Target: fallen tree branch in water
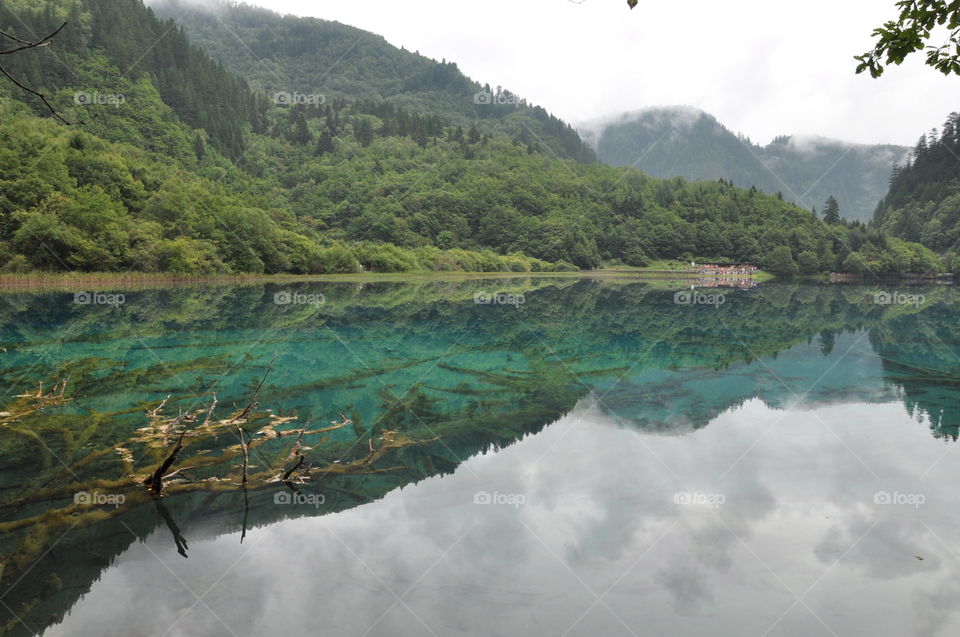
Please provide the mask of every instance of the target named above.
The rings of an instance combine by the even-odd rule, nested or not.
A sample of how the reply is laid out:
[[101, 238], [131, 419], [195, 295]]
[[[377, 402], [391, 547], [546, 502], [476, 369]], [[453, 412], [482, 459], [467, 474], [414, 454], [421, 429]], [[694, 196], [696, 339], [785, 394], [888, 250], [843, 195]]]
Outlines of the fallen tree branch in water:
[[256, 400], [257, 397], [264, 384], [271, 372], [276, 358], [276, 353], [268, 366], [249, 403], [242, 411], [231, 419], [231, 422], [236, 422], [245, 418], [251, 410], [256, 408], [259, 404]]
[[183, 440], [187, 430], [183, 430], [178, 439], [176, 446], [160, 466], [156, 470], [145, 482], [154, 494], [158, 495], [162, 492], [164, 474], [176, 460], [183, 447]]
[[305, 455], [301, 453], [303, 435], [305, 430], [301, 429], [298, 439], [289, 457], [294, 457], [298, 458], [298, 462], [291, 468], [285, 472], [282, 478], [282, 481], [286, 482], [290, 477], [305, 461]]

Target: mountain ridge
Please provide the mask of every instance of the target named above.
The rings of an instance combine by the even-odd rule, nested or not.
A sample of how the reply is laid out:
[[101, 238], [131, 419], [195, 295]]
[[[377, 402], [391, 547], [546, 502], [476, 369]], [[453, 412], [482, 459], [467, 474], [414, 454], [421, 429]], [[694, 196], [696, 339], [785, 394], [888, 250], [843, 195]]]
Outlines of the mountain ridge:
[[476, 124], [481, 132], [500, 134], [524, 144], [540, 144], [552, 156], [590, 163], [597, 158], [571, 125], [508, 90], [480, 83], [463, 74], [454, 61], [438, 60], [390, 44], [384, 36], [335, 21], [285, 14], [247, 3], [216, 0], [200, 3], [177, 0], [152, 0], [149, 4], [158, 17], [176, 21], [193, 42], [256, 88], [272, 95], [278, 92], [317, 93], [327, 100], [335, 99], [388, 101], [411, 111], [441, 116], [453, 124], [467, 127]]
[[788, 199], [806, 208], [820, 207], [829, 196], [837, 197], [844, 218], [866, 222], [871, 219], [876, 206], [886, 193], [888, 181], [893, 165], [903, 160], [909, 151], [906, 147], [890, 144], [862, 144], [816, 135], [779, 135], [765, 145], [757, 144], [745, 135], [733, 132], [712, 115], [696, 107], [682, 106], [658, 106], [598, 118], [579, 124], [578, 129], [604, 163], [633, 166], [658, 178], [680, 176], [694, 180], [728, 179], [743, 187], [754, 186], [770, 194], [780, 192]]

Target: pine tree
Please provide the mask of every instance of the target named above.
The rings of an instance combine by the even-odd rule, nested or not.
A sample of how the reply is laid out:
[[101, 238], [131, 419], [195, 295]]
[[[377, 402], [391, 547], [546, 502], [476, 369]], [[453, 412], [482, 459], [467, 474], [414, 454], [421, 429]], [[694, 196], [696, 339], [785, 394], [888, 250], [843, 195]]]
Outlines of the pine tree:
[[468, 133], [467, 142], [472, 145], [480, 141], [481, 138], [479, 130], [477, 129], [475, 125], [472, 125]]
[[831, 224], [835, 224], [840, 223], [841, 219], [838, 202], [832, 195], [826, 201], [824, 209], [824, 222]]
[[335, 148], [335, 143], [334, 138], [328, 129], [324, 128], [319, 136], [316, 148], [316, 154], [321, 155], [334, 152]]
[[366, 117], [362, 117], [355, 123], [355, 136], [359, 144], [365, 147], [372, 143], [374, 136], [373, 126], [370, 120]]

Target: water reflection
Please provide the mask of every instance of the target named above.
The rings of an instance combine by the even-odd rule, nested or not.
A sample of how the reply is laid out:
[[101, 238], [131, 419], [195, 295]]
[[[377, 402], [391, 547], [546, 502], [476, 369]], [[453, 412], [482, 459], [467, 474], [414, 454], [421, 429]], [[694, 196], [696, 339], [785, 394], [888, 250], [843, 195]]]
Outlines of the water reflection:
[[[117, 635], [147, 634], [175, 624], [169, 635], [275, 635], [317, 625], [334, 634], [405, 635], [440, 634], [775, 634], [948, 635], [960, 627], [950, 596], [957, 591], [958, 560], [950, 543], [958, 521], [950, 486], [959, 477], [955, 462], [937, 462], [942, 452], [921, 429], [902, 427], [908, 416], [900, 403], [834, 405], [814, 410], [777, 410], [753, 400], [722, 414], [704, 429], [681, 438], [640, 434], [624, 428], [597, 409], [583, 405], [539, 434], [501, 451], [468, 459], [454, 474], [391, 493], [381, 501], [332, 516], [299, 518], [257, 530], [247, 548], [231, 535], [199, 541], [189, 563], [181, 560], [160, 532], [125, 553], [53, 635], [95, 635], [103, 622], [103, 609], [108, 608]], [[523, 504], [474, 504], [475, 494], [482, 491], [525, 495]], [[884, 491], [926, 496], [920, 508], [906, 503], [877, 504], [875, 495]], [[677, 494], [723, 494], [723, 504], [678, 501]], [[178, 583], [182, 579], [199, 596], [209, 590], [200, 603]]]
[[[299, 287], [304, 296], [322, 289], [325, 305], [275, 304], [276, 286], [130, 292], [122, 308], [74, 307], [63, 294], [3, 297], [4, 381], [18, 389], [70, 378], [69, 401], [31, 411], [10, 400], [0, 420], [0, 517], [4, 622], [10, 634], [102, 634], [105, 621], [119, 634], [186, 634], [277, 634], [316, 612], [331, 613], [336, 631], [361, 633], [381, 615], [369, 634], [429, 634], [429, 630], [496, 634], [648, 631], [655, 634], [738, 633], [785, 615], [770, 634], [824, 632], [824, 624], [890, 631], [904, 621], [884, 615], [894, 604], [864, 606], [865, 620], [841, 591], [811, 584], [839, 556], [870, 566], [856, 574], [836, 567], [853, 589], [926, 598], [933, 590], [905, 577], [947, 568], [944, 546], [931, 553], [932, 530], [916, 540], [917, 509], [874, 505], [874, 493], [928, 495], [920, 519], [946, 537], [950, 515], [927, 481], [953, 466], [949, 457], [911, 474], [957, 436], [956, 380], [960, 379], [954, 289], [929, 288], [920, 307], [877, 306], [870, 288], [780, 285], [728, 291], [722, 307], [677, 304], [667, 286], [588, 281], [511, 280]], [[170, 394], [169, 417], [208, 405], [215, 392], [228, 418], [255, 397], [274, 424], [250, 453], [251, 488], [241, 490], [238, 441], [227, 426], [187, 445], [161, 502], [129, 478], [156, 467], [169, 452], [156, 433], [144, 434], [144, 413]], [[305, 438], [303, 483], [292, 493], [268, 469], [293, 466], [297, 427], [318, 431], [331, 422], [350, 423]], [[120, 508], [78, 509], [70, 498], [80, 488], [111, 490], [127, 497]], [[473, 303], [478, 291], [524, 294], [522, 307]], [[909, 566], [877, 554], [883, 545], [919, 549]], [[473, 504], [478, 493], [499, 504]]]

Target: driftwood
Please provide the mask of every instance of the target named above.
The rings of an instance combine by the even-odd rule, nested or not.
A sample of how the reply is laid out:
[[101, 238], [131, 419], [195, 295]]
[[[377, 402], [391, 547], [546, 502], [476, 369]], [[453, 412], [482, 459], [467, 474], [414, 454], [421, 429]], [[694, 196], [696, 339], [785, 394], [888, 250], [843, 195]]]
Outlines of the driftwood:
[[305, 430], [301, 429], [298, 439], [290, 455], [292, 457], [298, 458], [298, 462], [283, 474], [282, 481], [286, 482], [294, 472], [298, 470], [305, 461], [305, 455], [301, 453], [303, 436]]
[[180, 435], [176, 445], [172, 451], [163, 462], [145, 482], [150, 488], [153, 493], [158, 495], [162, 492], [164, 474], [176, 460], [183, 447], [183, 439], [187, 431], [183, 430]]
[[[169, 474], [166, 473], [176, 460], [183, 448], [183, 442], [187, 432], [186, 426], [181, 431], [173, 450], [151, 475], [143, 483], [150, 488], [153, 494], [160, 495], [162, 491], [164, 477], [170, 478], [189, 467], [182, 468]], [[174, 430], [182, 422], [194, 422], [197, 418], [192, 414], [181, 412], [177, 417], [164, 426], [164, 433]], [[170, 398], [169, 394], [155, 409], [147, 412], [150, 418], [160, 418], [160, 412]], [[204, 424], [207, 424], [217, 402], [215, 394], [212, 403], [208, 411]]]
[[236, 428], [238, 434], [243, 455], [243, 462], [242, 469], [241, 484], [246, 485], [248, 477], [249, 455], [249, 442], [246, 437], [246, 433], [242, 424], [253, 409], [259, 407], [259, 403], [256, 399], [260, 391], [271, 373], [276, 356], [271, 360], [260, 382], [256, 388], [250, 401], [243, 410], [233, 416], [230, 421]]
[[259, 404], [256, 400], [257, 397], [272, 370], [276, 355], [271, 360], [267, 368], [250, 401], [247, 405], [240, 413], [235, 415], [231, 420], [231, 422], [236, 422], [245, 419], [250, 412], [252, 410], [259, 406]]
[[243, 459], [241, 485], [247, 485], [247, 479], [249, 460], [249, 444], [246, 439], [246, 434], [241, 424], [236, 422], [236, 427], [240, 440], [240, 444], [243, 454]]

